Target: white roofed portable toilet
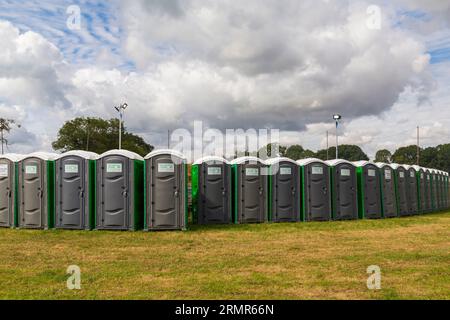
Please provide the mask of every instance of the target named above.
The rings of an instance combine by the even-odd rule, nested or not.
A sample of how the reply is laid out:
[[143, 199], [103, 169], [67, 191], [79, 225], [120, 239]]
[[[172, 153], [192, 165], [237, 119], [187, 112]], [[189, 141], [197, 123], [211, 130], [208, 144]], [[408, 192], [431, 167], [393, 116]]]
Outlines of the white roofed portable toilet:
[[410, 215], [415, 215], [419, 213], [419, 203], [418, 186], [418, 182], [417, 175], [418, 173], [415, 167], [415, 166], [408, 165], [404, 165], [407, 171], [406, 177], [407, 185], [408, 208], [408, 209]]
[[354, 163], [357, 168], [358, 184], [358, 192], [359, 218], [364, 219], [378, 219], [382, 218], [381, 194], [380, 181], [380, 172], [379, 168], [375, 163], [367, 161], [358, 161]]
[[357, 186], [357, 174], [355, 165], [351, 162], [341, 159], [325, 161], [330, 167], [330, 179], [332, 203], [332, 214], [333, 220], [354, 220], [358, 219], [358, 209]]
[[395, 172], [391, 165], [386, 163], [376, 163], [380, 170], [381, 193], [382, 201], [382, 214], [384, 218], [389, 218], [398, 217], [397, 196], [395, 174]]
[[99, 155], [93, 152], [81, 151], [70, 151], [57, 156], [55, 165], [56, 171], [55, 206], [55, 227], [61, 229], [91, 230], [95, 228], [95, 217], [96, 205], [95, 201], [96, 171], [96, 161]]
[[225, 158], [214, 156], [208, 156], [197, 160], [192, 166], [191, 172], [192, 182], [192, 195], [193, 217], [194, 222], [201, 225], [210, 224], [227, 224], [232, 223], [232, 204], [231, 167]]
[[0, 227], [10, 228], [17, 226], [18, 213], [18, 209], [17, 198], [18, 200], [17, 192], [18, 162], [22, 155], [12, 154], [6, 154], [4, 155], [0, 155]]
[[268, 194], [268, 168], [264, 161], [255, 157], [241, 157], [231, 161], [233, 179], [234, 219], [235, 223], [243, 224], [250, 223], [263, 223], [268, 221], [268, 206], [267, 202]]
[[432, 200], [432, 204], [433, 212], [439, 211], [439, 192], [438, 183], [437, 170], [435, 169], [430, 169], [431, 182]]
[[18, 181], [19, 213], [18, 225], [20, 228], [37, 229], [50, 229], [54, 227], [55, 198], [55, 159], [58, 154], [43, 152], [38, 152], [23, 156], [18, 162], [18, 167], [19, 177]]
[[425, 205], [422, 209], [422, 213], [429, 213], [433, 211], [433, 203], [432, 182], [432, 178], [431, 169], [427, 168], [422, 168], [424, 172], [425, 178], [425, 190], [426, 194], [425, 199]]
[[151, 230], [184, 230], [187, 228], [188, 216], [187, 165], [187, 160], [185, 156], [179, 152], [174, 150], [163, 149], [154, 151], [149, 154], [145, 157], [145, 177], [146, 199], [144, 229], [148, 231]]
[[268, 208], [269, 220], [273, 222], [297, 222], [301, 220], [301, 179], [300, 168], [294, 160], [283, 157], [269, 159], [265, 162], [269, 169], [268, 185], [269, 192], [268, 196], [269, 202]]
[[415, 165], [412, 167], [416, 170], [418, 195], [418, 207], [419, 213], [426, 213], [430, 210], [428, 204], [429, 206], [428, 194], [427, 173], [425, 168]]
[[144, 202], [144, 159], [139, 155], [133, 152], [125, 150], [111, 150], [100, 155], [97, 160], [96, 179], [96, 191], [97, 211], [95, 217], [95, 225], [97, 230], [127, 230], [134, 231], [142, 229], [143, 222]]
[[408, 192], [408, 187], [407, 176], [408, 172], [406, 166], [394, 163], [390, 165], [394, 169], [396, 182], [397, 197], [398, 209], [398, 214], [400, 217], [409, 215]]
[[330, 176], [330, 172], [328, 164], [319, 159], [313, 158], [298, 160], [297, 163], [301, 168], [302, 184], [302, 221], [328, 221], [332, 219]]

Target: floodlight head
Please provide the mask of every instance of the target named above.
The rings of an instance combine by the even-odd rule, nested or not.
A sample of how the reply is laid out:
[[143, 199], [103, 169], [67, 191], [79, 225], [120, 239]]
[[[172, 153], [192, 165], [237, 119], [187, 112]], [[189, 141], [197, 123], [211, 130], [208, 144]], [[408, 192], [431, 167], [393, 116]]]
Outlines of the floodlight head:
[[118, 111], [116, 112], [120, 112], [120, 108], [118, 107], [113, 107]]
[[334, 114], [336, 115], [333, 115], [333, 119], [336, 121], [343, 119], [342, 118], [342, 116], [338, 114]]
[[120, 107], [125, 110], [128, 106], [128, 105], [129, 104], [125, 103]]

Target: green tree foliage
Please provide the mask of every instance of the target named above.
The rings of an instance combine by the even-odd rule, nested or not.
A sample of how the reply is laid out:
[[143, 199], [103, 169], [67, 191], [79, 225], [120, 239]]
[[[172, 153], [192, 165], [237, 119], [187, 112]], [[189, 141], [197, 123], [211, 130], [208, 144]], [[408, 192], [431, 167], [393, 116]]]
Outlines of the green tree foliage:
[[297, 160], [302, 159], [302, 155], [304, 152], [305, 151], [303, 147], [299, 145], [294, 145], [287, 148], [286, 153], [286, 157], [287, 157], [296, 161]]
[[[258, 152], [258, 156], [263, 159], [267, 158], [266, 155], [270, 158], [271, 157], [277, 157], [275, 156], [285, 157], [286, 155], [286, 151], [287, 147], [277, 144], [269, 144], [265, 147], [261, 148]], [[272, 147], [274, 148], [278, 147], [278, 150], [279, 154], [277, 155], [272, 155]]]
[[384, 149], [377, 151], [375, 158], [375, 162], [391, 163], [392, 161], [392, 154], [389, 150], [385, 149]]
[[[95, 152], [100, 154], [112, 149], [117, 149], [118, 145], [118, 141], [119, 123], [118, 119], [105, 120], [98, 118], [76, 118], [76, 119], [66, 122], [59, 131], [57, 140], [52, 143], [54, 150], [64, 152], [74, 150], [85, 150]], [[132, 151], [144, 156], [153, 150], [154, 147], [146, 143], [143, 138], [134, 134], [127, 132], [126, 128], [122, 128], [122, 147], [127, 150]]]
[[413, 145], [409, 145], [411, 146], [402, 147], [396, 150], [392, 157], [394, 163], [404, 164], [408, 165], [412, 165], [417, 164], [417, 146]]
[[[353, 145], [339, 145], [339, 158], [345, 160], [352, 161], [369, 160], [368, 156], [367, 156], [359, 146]], [[327, 160], [327, 149], [322, 149], [324, 150], [320, 150], [316, 153], [316, 157], [322, 160]], [[336, 147], [329, 147], [328, 152], [329, 159], [335, 159], [336, 151]]]

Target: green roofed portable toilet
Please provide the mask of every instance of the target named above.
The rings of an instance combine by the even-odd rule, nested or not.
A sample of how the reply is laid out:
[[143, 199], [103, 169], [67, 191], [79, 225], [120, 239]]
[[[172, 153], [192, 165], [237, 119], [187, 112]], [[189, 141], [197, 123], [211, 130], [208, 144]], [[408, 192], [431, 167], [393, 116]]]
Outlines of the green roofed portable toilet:
[[390, 218], [397, 217], [398, 215], [397, 200], [396, 189], [395, 174], [394, 170], [390, 164], [382, 163], [375, 164], [379, 167], [380, 172], [381, 190], [382, 210], [382, 214], [384, 218]]
[[60, 229], [91, 230], [95, 228], [95, 219], [96, 165], [96, 161], [98, 154], [92, 152], [82, 151], [71, 151], [62, 154], [57, 157], [55, 166], [56, 170], [55, 207], [55, 228]]
[[193, 214], [194, 222], [201, 225], [216, 224], [227, 224], [232, 223], [232, 208], [231, 167], [225, 158], [213, 156], [207, 156], [198, 160], [193, 164], [191, 173], [192, 179], [192, 192]]
[[418, 205], [419, 213], [423, 214], [429, 212], [428, 205], [429, 201], [427, 200], [428, 196], [427, 189], [427, 184], [426, 169], [419, 166], [413, 166], [415, 169], [417, 173], [417, 178], [418, 200]]
[[146, 207], [144, 225], [145, 231], [154, 230], [185, 230], [187, 226], [188, 213], [187, 170], [187, 161], [184, 155], [174, 150], [158, 150], [151, 153], [145, 157], [145, 167]]
[[96, 204], [95, 225], [97, 230], [108, 230], [135, 231], [141, 229], [143, 224], [144, 200], [144, 162], [141, 156], [133, 152], [125, 150], [111, 150], [100, 155], [97, 160], [96, 169]]
[[300, 168], [294, 160], [287, 158], [275, 158], [269, 159], [265, 162], [268, 167], [269, 165], [269, 194], [268, 198], [269, 220], [273, 222], [299, 222], [301, 217], [300, 207], [301, 209], [301, 191]]
[[379, 167], [374, 163], [366, 161], [353, 162], [357, 168], [358, 184], [358, 195], [359, 219], [378, 219], [382, 218], [381, 194], [380, 181], [380, 174]]
[[419, 206], [418, 199], [419, 197], [418, 192], [418, 188], [417, 171], [415, 167], [407, 165], [405, 165], [407, 172], [406, 176], [407, 186], [408, 208], [409, 214], [412, 215], [417, 215], [419, 212]]
[[267, 202], [268, 196], [268, 167], [263, 161], [255, 157], [242, 157], [234, 160], [230, 163], [232, 167], [233, 182], [234, 216], [234, 222], [239, 224], [254, 223], [263, 223], [268, 221], [268, 206]]
[[330, 175], [329, 166], [322, 160], [314, 158], [310, 158], [308, 159], [297, 160], [297, 164], [301, 167], [302, 189], [302, 221], [331, 221], [331, 198]]
[[392, 168], [395, 170], [396, 188], [397, 193], [398, 213], [400, 217], [409, 215], [408, 193], [407, 174], [408, 174], [407, 170], [403, 165], [395, 164], [391, 164]]
[[50, 229], [54, 227], [55, 198], [55, 162], [56, 154], [43, 152], [37, 152], [22, 157], [18, 163], [19, 181], [18, 180], [19, 198], [19, 216], [18, 227], [28, 229]]
[[357, 187], [357, 177], [356, 168], [354, 164], [348, 161], [347, 160], [336, 160], [325, 161], [330, 167], [332, 207], [332, 214], [333, 220], [354, 220], [358, 219], [358, 210]]
[[6, 154], [4, 155], [0, 155], [0, 227], [9, 228], [17, 226], [18, 213], [17, 194], [17, 185], [18, 173], [17, 175], [18, 161], [23, 156], [15, 154]]
[[439, 200], [438, 187], [437, 174], [437, 170], [433, 169], [430, 169], [431, 182], [432, 198], [432, 204], [433, 212], [435, 212], [439, 211], [439, 203], [438, 205]]

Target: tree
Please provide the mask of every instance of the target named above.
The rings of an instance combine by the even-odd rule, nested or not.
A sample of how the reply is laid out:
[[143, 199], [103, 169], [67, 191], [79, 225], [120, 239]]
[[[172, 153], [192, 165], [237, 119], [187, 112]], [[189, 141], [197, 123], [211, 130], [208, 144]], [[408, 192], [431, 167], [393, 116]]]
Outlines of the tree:
[[389, 150], [385, 149], [383, 149], [378, 151], [377, 152], [375, 158], [375, 162], [391, 163], [392, 161], [392, 154]]
[[437, 158], [436, 169], [442, 170], [448, 172], [450, 171], [450, 144], [443, 144], [445, 145], [440, 145], [436, 147], [437, 153]]
[[[270, 158], [270, 157], [274, 157], [278, 156], [282, 157], [286, 156], [286, 151], [287, 147], [280, 145], [277, 143], [272, 144], [272, 143], [262, 148], [258, 151], [258, 156], [262, 158], [266, 158], [266, 156]], [[272, 155], [272, 148], [277, 148], [278, 146], [278, 155]]]
[[[85, 150], [95, 152], [100, 154], [112, 149], [117, 149], [118, 145], [118, 132], [119, 123], [118, 119], [105, 120], [98, 118], [77, 118], [65, 123], [58, 133], [57, 140], [52, 143], [52, 146], [55, 150], [63, 152], [74, 150]], [[142, 137], [129, 133], [123, 126], [122, 131], [122, 145], [124, 149], [135, 152], [143, 156], [146, 155], [154, 149], [154, 147], [146, 143]]]
[[420, 158], [420, 165], [424, 167], [431, 168], [436, 168], [438, 165], [438, 152], [437, 148], [433, 147], [428, 147], [421, 151]]
[[[352, 161], [369, 160], [368, 156], [367, 156], [359, 146], [353, 145], [339, 145], [339, 158], [345, 160]], [[316, 157], [322, 160], [327, 160], [327, 149], [322, 149], [324, 150], [320, 150], [316, 153]], [[336, 147], [330, 147], [328, 150], [329, 159], [334, 159], [336, 152]]]
[[299, 145], [293, 145], [286, 149], [286, 154], [285, 156], [291, 159], [296, 161], [297, 160], [302, 159], [302, 153], [305, 151], [303, 147]]
[[417, 164], [417, 146], [415, 145], [411, 145], [406, 147], [402, 147], [396, 150], [392, 157], [393, 162], [401, 164], [412, 165], [413, 165]]

